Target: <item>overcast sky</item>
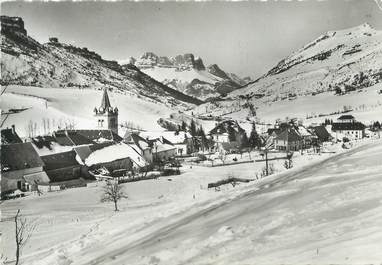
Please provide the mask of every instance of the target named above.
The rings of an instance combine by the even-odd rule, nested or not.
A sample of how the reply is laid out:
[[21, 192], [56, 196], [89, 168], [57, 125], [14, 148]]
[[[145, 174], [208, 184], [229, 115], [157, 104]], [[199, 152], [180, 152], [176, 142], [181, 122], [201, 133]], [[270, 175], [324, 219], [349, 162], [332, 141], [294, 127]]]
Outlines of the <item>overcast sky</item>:
[[224, 70], [242, 75], [257, 77], [265, 72], [286, 56], [327, 31], [348, 28], [367, 22], [377, 29], [382, 29], [382, 12], [373, 0], [329, 0], [331, 1], [253, 2], [186, 2], [82, 2], [12, 2], [2, 3], [1, 13], [5, 15], [20, 16], [24, 19], [28, 34], [41, 42], [46, 42], [49, 36], [56, 36], [63, 42], [70, 43], [96, 51], [105, 59], [121, 60], [131, 56], [138, 57], [145, 51], [151, 51], [159, 55], [173, 56], [178, 54], [191, 53], [202, 58], [205, 65], [216, 63]]

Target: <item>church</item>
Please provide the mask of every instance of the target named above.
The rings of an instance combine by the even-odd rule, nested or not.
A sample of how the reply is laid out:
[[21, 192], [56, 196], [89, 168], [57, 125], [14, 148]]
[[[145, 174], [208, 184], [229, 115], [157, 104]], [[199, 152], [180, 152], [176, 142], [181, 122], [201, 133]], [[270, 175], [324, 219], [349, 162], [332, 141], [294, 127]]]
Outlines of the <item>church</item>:
[[113, 108], [111, 105], [107, 91], [107, 89], [104, 89], [101, 104], [99, 108], [95, 107], [94, 110], [95, 117], [96, 119], [97, 129], [107, 129], [112, 131], [116, 134], [118, 134], [118, 109], [117, 107]]

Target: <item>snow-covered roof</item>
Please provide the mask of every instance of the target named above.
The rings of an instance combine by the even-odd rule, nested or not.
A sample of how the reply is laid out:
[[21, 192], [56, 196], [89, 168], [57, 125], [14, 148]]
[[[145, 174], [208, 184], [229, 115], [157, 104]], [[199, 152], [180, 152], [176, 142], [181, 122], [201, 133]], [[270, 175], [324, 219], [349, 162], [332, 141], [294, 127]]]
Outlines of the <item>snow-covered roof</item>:
[[158, 141], [157, 142], [157, 146], [156, 144], [155, 150], [156, 152], [160, 152], [172, 150], [176, 149], [177, 148], [172, 145], [167, 144], [163, 144]]
[[298, 133], [303, 137], [307, 137], [312, 136], [312, 132], [311, 134], [304, 126], [298, 126]]
[[145, 166], [147, 164], [143, 157], [137, 153], [135, 149], [129, 145], [124, 143], [120, 143], [111, 145], [101, 149], [97, 150], [89, 155], [85, 161], [85, 165], [90, 166], [101, 163], [110, 162], [120, 159], [127, 158], [131, 158], [132, 162], [141, 167]]
[[187, 139], [191, 138], [191, 135], [187, 132], [182, 131], [177, 134], [176, 133], [175, 131], [148, 131], [140, 133], [142, 134], [139, 135], [144, 138], [148, 138], [150, 140], [159, 139], [162, 137], [163, 137], [169, 141], [174, 144], [179, 144], [184, 143], [185, 139], [187, 138]]

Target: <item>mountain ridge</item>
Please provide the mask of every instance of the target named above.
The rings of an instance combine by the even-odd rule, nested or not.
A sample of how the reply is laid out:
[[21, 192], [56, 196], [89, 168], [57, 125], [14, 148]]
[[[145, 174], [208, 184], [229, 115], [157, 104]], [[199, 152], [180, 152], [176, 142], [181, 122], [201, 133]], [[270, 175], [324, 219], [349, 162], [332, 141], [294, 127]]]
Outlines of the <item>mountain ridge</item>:
[[227, 98], [234, 98], [241, 95], [250, 97], [256, 94], [261, 94], [265, 97], [268, 97], [271, 101], [288, 98], [288, 95], [308, 95], [330, 91], [334, 91], [338, 87], [344, 90], [350, 90], [370, 86], [382, 81], [382, 31], [376, 30], [366, 23], [357, 26], [347, 29], [327, 32], [305, 45], [280, 61], [273, 67], [263, 75], [254, 81], [230, 93]]
[[132, 94], [172, 106], [190, 104], [202, 104], [201, 100], [191, 97], [169, 87], [148, 76], [136, 67], [129, 65], [125, 65], [121, 66], [118, 62], [114, 61], [105, 60], [98, 54], [85, 48], [76, 47], [72, 45], [59, 42], [57, 38], [50, 38], [48, 43], [42, 44], [27, 35], [27, 31], [24, 27], [24, 21], [19, 17], [1, 16], [1, 70], [2, 74], [1, 81], [1, 85], [8, 85], [12, 84], [29, 86], [52, 87], [77, 87], [81, 89], [86, 88], [103, 88], [114, 89], [118, 91]]
[[167, 56], [159, 56], [152, 52], [145, 52], [137, 59], [130, 57], [129, 59], [124, 61], [137, 66], [139, 69], [155, 79], [173, 88], [191, 96], [197, 97], [203, 100], [207, 100], [224, 95], [248, 83], [249, 82], [248, 77], [244, 78], [241, 78], [235, 74], [226, 72], [220, 68], [217, 64], [213, 64], [206, 66], [201, 58], [191, 53], [187, 53], [169, 57]]

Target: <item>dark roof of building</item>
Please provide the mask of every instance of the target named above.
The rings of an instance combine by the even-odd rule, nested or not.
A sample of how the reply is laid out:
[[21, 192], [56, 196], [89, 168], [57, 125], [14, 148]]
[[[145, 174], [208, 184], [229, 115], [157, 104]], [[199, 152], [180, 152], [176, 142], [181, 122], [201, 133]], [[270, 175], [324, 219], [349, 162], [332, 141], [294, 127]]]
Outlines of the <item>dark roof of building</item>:
[[67, 131], [67, 135], [74, 144], [74, 145], [78, 145], [93, 144], [94, 142], [87, 137], [81, 134], [80, 132], [76, 131]]
[[111, 130], [106, 129], [102, 130], [96, 129], [98, 130], [73, 130], [69, 132], [75, 132], [85, 137], [89, 140], [94, 142], [100, 139], [105, 139], [111, 141], [119, 142], [123, 140], [124, 139]]
[[22, 143], [22, 141], [15, 131], [11, 128], [1, 129], [1, 143], [2, 145], [9, 144]]
[[26, 143], [20, 143], [5, 145], [1, 146], [1, 167], [3, 172], [7, 167], [7, 171], [19, 170], [29, 168], [41, 167], [44, 166], [44, 163], [30, 142]]
[[320, 140], [324, 141], [329, 139], [331, 137], [330, 133], [326, 130], [325, 126], [322, 125], [320, 126], [313, 127], [313, 131], [317, 136]]
[[57, 131], [53, 133], [54, 137], [54, 138], [57, 143], [62, 146], [73, 146], [75, 145], [73, 141], [69, 138], [66, 132], [67, 131]]
[[81, 146], [77, 146], [73, 148], [73, 149], [79, 157], [81, 160], [82, 161], [84, 162], [87, 157], [89, 157], [89, 156], [92, 152], [92, 151], [88, 145], [85, 145]]
[[360, 122], [350, 122], [348, 123], [333, 123], [332, 127], [332, 131], [352, 130], [363, 130], [367, 127], [365, 125]]
[[104, 89], [103, 94], [103, 95], [100, 108], [101, 108], [105, 110], [109, 109], [111, 106], [109, 98], [107, 93], [107, 89]]
[[68, 167], [74, 166], [78, 166], [79, 164], [76, 159], [76, 152], [72, 150], [72, 151], [58, 153], [56, 154], [41, 156], [42, 161], [45, 163], [45, 170], [53, 170]]
[[275, 139], [278, 140], [284, 140], [290, 142], [300, 141], [301, 140], [301, 136], [293, 129], [286, 129], [277, 135]]
[[146, 148], [142, 146], [141, 147], [140, 141], [141, 141], [147, 144], [147, 145], [152, 147], [154, 142], [155, 142], [155, 140], [151, 140], [145, 139], [137, 134], [132, 132], [131, 137], [135, 144], [136, 145], [142, 150], [146, 149], [148, 148]]
[[355, 119], [353, 115], [342, 115], [337, 119], [340, 120], [344, 120]]
[[270, 128], [267, 130], [267, 134], [270, 135], [272, 135], [274, 132], [277, 136], [281, 131], [281, 129], [279, 128]]

